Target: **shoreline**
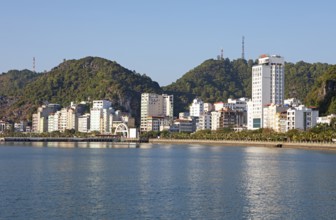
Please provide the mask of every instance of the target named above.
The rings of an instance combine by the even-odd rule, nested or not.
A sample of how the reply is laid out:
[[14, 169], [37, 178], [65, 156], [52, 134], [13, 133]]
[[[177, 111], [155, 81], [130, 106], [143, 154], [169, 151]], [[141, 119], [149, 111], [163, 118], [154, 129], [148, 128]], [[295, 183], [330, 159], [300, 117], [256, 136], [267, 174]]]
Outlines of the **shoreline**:
[[252, 141], [218, 140], [203, 140], [181, 139], [149, 139], [148, 143], [157, 144], [209, 144], [213, 145], [232, 146], [245, 146], [249, 147], [250, 146], [259, 147], [282, 148], [308, 149], [315, 150], [336, 150], [336, 143], [302, 142], [283, 142], [279, 141], [279, 142], [256, 141]]
[[84, 138], [72, 137], [68, 138], [60, 137], [0, 137], [0, 142], [45, 142], [109, 142], [118, 144], [123, 143], [137, 143], [166, 144], [202, 144], [217, 145], [226, 146], [249, 147], [249, 146], [256, 147], [281, 148], [309, 149], [314, 150], [327, 150], [336, 151], [336, 142], [293, 142], [271, 141], [252, 141], [230, 140], [213, 140], [191, 139], [153, 139], [148, 139], [148, 141], [142, 141], [139, 139], [123, 139], [121, 142], [113, 138], [104, 138], [100, 137]]

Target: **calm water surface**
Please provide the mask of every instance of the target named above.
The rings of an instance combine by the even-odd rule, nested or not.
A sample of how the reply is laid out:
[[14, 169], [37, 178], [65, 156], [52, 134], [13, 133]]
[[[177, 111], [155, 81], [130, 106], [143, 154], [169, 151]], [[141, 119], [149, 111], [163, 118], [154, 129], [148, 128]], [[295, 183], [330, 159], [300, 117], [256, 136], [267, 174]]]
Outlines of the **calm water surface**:
[[336, 219], [336, 153], [332, 152], [254, 147], [231, 147], [192, 145], [158, 145], [144, 144], [137, 148], [128, 148], [124, 145], [114, 146], [108, 143], [0, 143], [0, 219]]

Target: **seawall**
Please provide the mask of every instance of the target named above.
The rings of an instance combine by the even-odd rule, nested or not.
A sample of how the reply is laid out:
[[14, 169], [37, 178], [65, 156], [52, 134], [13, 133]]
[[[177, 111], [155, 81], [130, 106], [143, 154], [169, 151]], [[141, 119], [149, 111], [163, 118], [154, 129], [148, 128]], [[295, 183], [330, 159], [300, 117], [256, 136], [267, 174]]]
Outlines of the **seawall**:
[[212, 145], [233, 146], [256, 146], [265, 147], [288, 148], [300, 148], [304, 149], [325, 150], [336, 150], [336, 143], [326, 142], [279, 142], [257, 141], [253, 141], [219, 140], [203, 140], [183, 139], [149, 139], [149, 143], [160, 144], [158, 143], [165, 144], [208, 144]]

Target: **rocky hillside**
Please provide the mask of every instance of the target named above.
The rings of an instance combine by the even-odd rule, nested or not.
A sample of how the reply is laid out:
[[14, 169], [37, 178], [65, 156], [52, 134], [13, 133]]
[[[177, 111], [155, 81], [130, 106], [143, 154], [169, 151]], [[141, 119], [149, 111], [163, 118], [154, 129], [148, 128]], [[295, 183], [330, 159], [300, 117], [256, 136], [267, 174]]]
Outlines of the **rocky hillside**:
[[329, 68], [326, 72], [317, 79], [313, 89], [308, 93], [306, 100], [307, 103], [319, 107], [320, 114], [336, 114], [336, 65], [334, 65]]

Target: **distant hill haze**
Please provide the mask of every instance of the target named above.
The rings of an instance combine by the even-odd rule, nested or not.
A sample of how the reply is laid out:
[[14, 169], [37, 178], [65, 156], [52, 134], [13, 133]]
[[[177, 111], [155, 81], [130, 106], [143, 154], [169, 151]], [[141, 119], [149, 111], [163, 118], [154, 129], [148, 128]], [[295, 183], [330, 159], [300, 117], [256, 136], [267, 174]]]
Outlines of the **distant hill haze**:
[[[195, 97], [199, 97], [206, 102], [225, 101], [229, 98], [251, 97], [251, 75], [252, 67], [256, 61], [239, 59], [230, 61], [229, 59], [209, 59], [188, 72], [171, 84], [161, 88], [158, 83], [154, 81], [149, 77], [127, 69], [113, 61], [97, 57], [86, 57], [78, 60], [69, 60], [62, 63], [47, 73], [37, 73], [27, 70], [13, 70], [0, 75], [0, 119], [16, 121], [21, 120], [30, 120], [32, 115], [36, 111], [38, 106], [45, 102], [58, 103], [67, 107], [71, 101], [77, 102], [90, 100], [105, 99], [111, 100], [114, 108], [130, 112], [139, 123], [141, 93], [150, 92], [159, 94], [166, 93], [174, 95], [174, 115], [182, 111], [187, 111], [190, 104]], [[335, 89], [336, 70], [335, 66], [323, 63], [316, 63], [312, 64], [301, 61], [297, 63], [285, 63], [285, 98], [295, 97], [310, 105], [313, 104], [319, 107], [322, 114], [336, 111]], [[324, 86], [324, 94], [320, 89]]]

